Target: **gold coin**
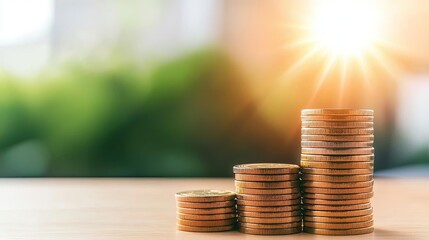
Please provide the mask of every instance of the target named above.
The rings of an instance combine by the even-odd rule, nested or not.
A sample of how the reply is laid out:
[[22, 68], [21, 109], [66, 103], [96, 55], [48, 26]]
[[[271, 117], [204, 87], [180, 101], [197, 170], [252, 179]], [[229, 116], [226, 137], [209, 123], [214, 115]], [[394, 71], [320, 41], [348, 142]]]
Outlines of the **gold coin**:
[[304, 227], [304, 232], [315, 234], [324, 235], [355, 235], [372, 233], [374, 230], [374, 228], [372, 227], [361, 228], [355, 229], [344, 229], [338, 230], [326, 229], [322, 229], [314, 228]]
[[373, 154], [374, 152], [374, 148], [340, 148], [336, 149], [332, 148], [302, 148], [301, 150], [302, 154], [323, 155], [366, 155]]
[[357, 169], [361, 168], [365, 169], [372, 169], [374, 165], [373, 161], [363, 162], [321, 162], [305, 161], [301, 160], [301, 163], [300, 163], [302, 167], [315, 168], [336, 169]]
[[369, 174], [373, 174], [373, 169], [329, 169], [313, 168], [309, 168], [303, 167], [301, 170], [304, 176], [306, 174], [326, 175], [356, 175]]
[[357, 210], [366, 209], [371, 207], [371, 204], [369, 203], [363, 203], [365, 204], [346, 205], [336, 205], [332, 206], [328, 205], [321, 205], [305, 204], [303, 207], [304, 209], [320, 211], [342, 211]]
[[339, 129], [335, 128], [302, 128], [301, 130], [301, 134], [304, 135], [373, 135], [374, 133], [374, 129], [372, 128], [343, 128]]
[[360, 222], [348, 223], [328, 223], [312, 222], [304, 221], [304, 226], [307, 227], [322, 229], [354, 229], [359, 228], [372, 227], [373, 225], [373, 220], [369, 220], [369, 221]]
[[374, 140], [374, 135], [370, 134], [372, 135], [301, 135], [301, 140], [304, 141], [328, 141], [337, 142], [335, 141], [342, 142], [369, 142]]
[[302, 121], [301, 126], [304, 128], [373, 128], [373, 122], [349, 122], [341, 121], [343, 122], [323, 121]]
[[245, 164], [237, 165], [233, 167], [233, 172], [237, 174], [258, 174], [262, 175], [269, 174], [285, 174], [298, 173], [299, 171], [299, 166], [294, 164], [274, 163], [254, 163], [252, 164]]
[[239, 212], [240, 216], [245, 217], [267, 218], [280, 218], [296, 216], [300, 216], [301, 214], [301, 210], [296, 210], [294, 211], [276, 212], [259, 212], [241, 211]]
[[319, 188], [307, 187], [303, 188], [303, 192], [307, 193], [326, 194], [346, 194], [365, 193], [372, 192], [372, 185], [371, 187], [353, 188]]
[[298, 187], [299, 185], [299, 181], [289, 181], [269, 182], [259, 182], [239, 181], [235, 181], [235, 185], [236, 187], [245, 188], [261, 189], [268, 188], [272, 189], [275, 188], [287, 188]]
[[177, 224], [185, 226], [202, 227], [210, 227], [223, 226], [235, 224], [237, 221], [234, 217], [233, 219], [215, 220], [206, 220], [202, 221], [196, 220], [191, 220], [177, 219]]
[[178, 207], [177, 210], [178, 213], [187, 214], [205, 215], [210, 214], [218, 214], [231, 213], [235, 213], [236, 211], [235, 205], [234, 207], [216, 208], [203, 209], [189, 208], [182, 208]]
[[301, 221], [301, 216], [295, 216], [280, 218], [263, 218], [247, 217], [239, 216], [238, 218], [238, 222], [252, 223], [265, 224], [271, 224], [286, 223], [290, 223], [294, 222]]
[[193, 190], [189, 191], [184, 191], [176, 193], [175, 196], [178, 201], [187, 202], [209, 202], [226, 201], [235, 199], [235, 193], [231, 191], [223, 190]]
[[247, 234], [260, 235], [282, 235], [298, 233], [302, 232], [302, 227], [293, 228], [275, 229], [262, 229], [250, 228], [240, 227], [238, 230], [243, 233]]
[[212, 227], [205, 227], [187, 226], [177, 224], [177, 229], [182, 231], [195, 232], [217, 232], [233, 230], [235, 227], [235, 225], [220, 226]]
[[325, 175], [307, 174], [303, 174], [301, 177], [303, 181], [311, 181], [326, 182], [330, 182], [347, 183], [365, 181], [369, 181], [373, 180], [373, 174], [357, 175], [349, 175], [335, 176]]
[[374, 120], [374, 116], [363, 116], [343, 115], [304, 115], [300, 117], [302, 121], [324, 121], [331, 122], [329, 121], [340, 122], [373, 122]]
[[236, 190], [237, 194], [244, 194], [263, 195], [267, 195], [282, 194], [299, 193], [299, 188], [286, 188], [278, 189], [280, 188], [274, 189], [258, 189], [242, 188], [236, 187]]
[[303, 181], [301, 185], [301, 186], [306, 187], [325, 188], [355, 188], [368, 187], [373, 186], [373, 180], [369, 181], [359, 182], [327, 182], [307, 181]]
[[373, 216], [371, 215], [365, 215], [367, 216], [348, 217], [322, 217], [306, 216], [304, 217], [304, 221], [318, 222], [321, 223], [349, 223], [362, 222], [369, 221], [373, 219]]
[[308, 204], [327, 205], [335, 205], [333, 206], [340, 205], [349, 205], [360, 204], [369, 203], [370, 201], [370, 199], [360, 199], [342, 200], [330, 200], [318, 199], [314, 199], [304, 198], [303, 201], [304, 204]]
[[331, 163], [338, 162], [373, 162], [374, 160], [374, 154], [368, 155], [363, 155], [343, 156], [331, 156], [315, 155], [301, 154], [301, 161], [322, 162], [327, 162]]
[[236, 217], [236, 214], [234, 213], [219, 214], [201, 215], [187, 214], [177, 213], [177, 217], [180, 219], [191, 220], [216, 220], [231, 219]]
[[252, 206], [242, 205], [238, 205], [237, 208], [239, 215], [241, 211], [258, 212], [279, 212], [296, 211], [301, 210], [301, 206], [299, 205], [283, 206], [265, 207]]
[[268, 224], [250, 223], [240, 222], [238, 223], [238, 227], [248, 228], [259, 229], [277, 229], [294, 228], [303, 226], [301, 221], [297, 221], [297, 222], [286, 223]]
[[364, 142], [343, 142], [323, 141], [301, 141], [301, 147], [308, 148], [371, 148], [373, 147], [373, 143], [372, 141]]
[[247, 200], [254, 201], [280, 201], [287, 200], [296, 199], [301, 197], [300, 193], [295, 193], [297, 194], [292, 194], [274, 195], [251, 195], [241, 194], [237, 194], [237, 199]]
[[318, 211], [308, 210], [304, 211], [304, 215], [306, 216], [325, 217], [350, 217], [361, 216], [370, 215], [373, 213], [373, 209], [372, 208], [368, 208], [368, 209], [359, 210], [343, 211]]
[[296, 205], [301, 204], [301, 199], [299, 198], [297, 199], [290, 200], [274, 201], [256, 201], [242, 200], [238, 199], [237, 201], [237, 205], [257, 206], [281, 206]]
[[192, 202], [182, 202], [178, 201], [176, 205], [178, 206], [176, 207], [187, 208], [199, 208], [203, 209], [208, 208], [230, 207], [235, 205], [235, 201], [229, 201], [211, 202], [196, 203]]
[[300, 112], [302, 116], [311, 115], [348, 115], [367, 116], [373, 116], [374, 114], [374, 110], [370, 109], [304, 109]]
[[367, 193], [347, 194], [327, 194], [311, 193], [307, 193], [303, 194], [303, 197], [306, 198], [315, 199], [334, 200], [344, 200], [363, 199], [367, 199], [372, 197], [373, 196], [373, 192], [369, 192]]
[[286, 174], [270, 175], [242, 174], [235, 174], [235, 179], [241, 181], [261, 181], [265, 182], [284, 181], [288, 181], [292, 180], [293, 181], [297, 181], [299, 178], [299, 174]]

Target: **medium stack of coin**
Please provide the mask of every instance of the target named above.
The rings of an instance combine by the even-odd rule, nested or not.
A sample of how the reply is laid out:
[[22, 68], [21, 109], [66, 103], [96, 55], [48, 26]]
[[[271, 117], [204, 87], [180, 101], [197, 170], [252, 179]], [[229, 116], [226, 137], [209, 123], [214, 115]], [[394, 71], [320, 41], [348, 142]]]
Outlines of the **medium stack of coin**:
[[365, 109], [307, 109], [302, 111], [302, 143], [301, 165], [302, 177], [301, 187], [303, 198], [304, 220], [304, 232], [327, 235], [342, 235], [363, 234], [373, 232], [373, 219], [370, 199], [373, 195], [373, 168], [374, 154], [373, 141], [374, 137], [373, 120], [373, 110]]
[[213, 232], [226, 231], [234, 229], [237, 221], [236, 216], [236, 204], [235, 199], [236, 195], [233, 191], [217, 190], [195, 190], [176, 193], [177, 213], [177, 228], [182, 231], [199, 232]]
[[302, 231], [302, 226], [301, 203], [299, 185], [299, 165], [267, 163], [260, 163], [258, 164], [246, 164], [234, 166], [233, 170], [235, 174], [235, 182], [237, 197], [238, 223], [239, 231], [250, 234], [267, 235], [276, 235], [298, 233]]

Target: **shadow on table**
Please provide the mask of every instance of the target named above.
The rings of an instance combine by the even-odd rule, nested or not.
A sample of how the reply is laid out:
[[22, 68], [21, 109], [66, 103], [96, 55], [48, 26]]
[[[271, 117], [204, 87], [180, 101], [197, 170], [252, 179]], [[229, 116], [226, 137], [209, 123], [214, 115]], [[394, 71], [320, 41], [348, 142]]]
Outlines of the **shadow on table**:
[[388, 229], [376, 228], [375, 229], [374, 233], [375, 239], [376, 239], [380, 238], [392, 240], [397, 239], [415, 239], [415, 235], [408, 234], [405, 232], [397, 231]]

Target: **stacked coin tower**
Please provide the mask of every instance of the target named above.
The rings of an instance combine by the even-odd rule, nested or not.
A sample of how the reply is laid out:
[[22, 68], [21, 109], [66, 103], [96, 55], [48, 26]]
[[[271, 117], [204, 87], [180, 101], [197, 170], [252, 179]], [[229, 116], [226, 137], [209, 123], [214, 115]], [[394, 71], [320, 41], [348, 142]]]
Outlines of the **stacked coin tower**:
[[373, 141], [374, 137], [373, 122], [373, 110], [363, 109], [307, 109], [302, 111], [302, 140], [301, 144], [302, 148], [301, 163], [304, 218], [304, 232], [328, 235], [342, 235], [363, 234], [373, 232], [373, 220], [370, 199], [373, 195], [373, 168], [374, 154]]
[[299, 185], [299, 166], [288, 164], [258, 163], [260, 164], [246, 164], [234, 166], [233, 170], [235, 174], [235, 182], [237, 197], [238, 223], [239, 231], [245, 233], [263, 235], [276, 235], [298, 233], [302, 231], [302, 226], [301, 203]]
[[199, 232], [213, 232], [226, 231], [234, 229], [237, 221], [236, 216], [236, 206], [235, 199], [236, 195], [233, 191], [215, 190], [195, 190], [176, 193], [177, 211], [177, 228], [182, 231]]

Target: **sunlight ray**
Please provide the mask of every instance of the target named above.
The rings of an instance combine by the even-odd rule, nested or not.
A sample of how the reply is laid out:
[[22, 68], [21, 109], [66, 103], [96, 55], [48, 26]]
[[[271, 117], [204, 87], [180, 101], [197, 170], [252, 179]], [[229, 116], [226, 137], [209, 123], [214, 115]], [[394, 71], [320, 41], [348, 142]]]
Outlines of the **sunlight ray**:
[[344, 57], [343, 59], [342, 57], [342, 64], [340, 82], [340, 89], [339, 96], [338, 107], [342, 107], [343, 103], [344, 94], [344, 90], [347, 79], [347, 78], [348, 58]]
[[321, 46], [317, 46], [313, 48], [312, 49], [312, 50], [308, 52], [296, 62], [287, 69], [282, 75], [281, 79], [285, 79], [305, 64], [305, 62], [315, 55], [315, 54], [321, 50]]
[[313, 104], [315, 97], [316, 99], [317, 94], [325, 81], [331, 70], [332, 66], [336, 59], [336, 55], [332, 54], [331, 53], [325, 65], [324, 66], [319, 78], [318, 79], [316, 82], [316, 86], [313, 91], [313, 93], [308, 103], [307, 102], [307, 107], [311, 106]]

